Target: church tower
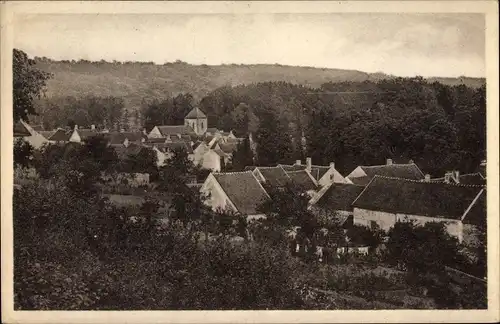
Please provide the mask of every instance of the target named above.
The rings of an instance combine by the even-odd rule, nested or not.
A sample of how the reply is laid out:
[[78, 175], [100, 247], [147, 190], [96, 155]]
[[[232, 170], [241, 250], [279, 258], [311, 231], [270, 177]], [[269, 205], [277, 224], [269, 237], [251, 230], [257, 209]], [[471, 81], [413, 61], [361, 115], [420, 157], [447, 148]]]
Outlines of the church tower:
[[198, 107], [194, 107], [185, 117], [185, 122], [184, 124], [191, 127], [197, 135], [204, 135], [207, 129], [207, 121], [208, 123], [207, 117]]

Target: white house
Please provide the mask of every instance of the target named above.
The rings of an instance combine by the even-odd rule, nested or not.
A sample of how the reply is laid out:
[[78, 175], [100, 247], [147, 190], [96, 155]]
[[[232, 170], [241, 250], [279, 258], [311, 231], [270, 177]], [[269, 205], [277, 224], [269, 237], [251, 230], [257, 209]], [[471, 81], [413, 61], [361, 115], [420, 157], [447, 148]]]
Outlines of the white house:
[[368, 184], [374, 176], [379, 175], [379, 176], [394, 177], [413, 180], [424, 180], [425, 176], [415, 163], [412, 161], [406, 164], [397, 164], [393, 163], [392, 159], [387, 159], [386, 163], [385, 165], [363, 166], [359, 166], [352, 171], [346, 178], [355, 184], [364, 185]]
[[457, 237], [460, 242], [464, 239], [464, 224], [479, 223], [486, 220], [485, 206], [474, 206], [478, 204], [485, 204], [485, 199], [480, 197], [486, 194], [484, 185], [466, 185], [439, 183], [380, 176], [376, 175], [352, 204], [353, 208], [354, 223], [370, 227], [376, 224], [383, 230], [389, 230], [397, 222], [412, 220], [422, 225], [428, 222], [440, 222], [444, 223], [449, 234]]
[[265, 217], [262, 213], [258, 211], [258, 206], [264, 201], [270, 197], [251, 171], [243, 172], [211, 173], [207, 178], [199, 191], [209, 197], [205, 202], [208, 205], [214, 210], [220, 209], [227, 210], [247, 216], [250, 219]]

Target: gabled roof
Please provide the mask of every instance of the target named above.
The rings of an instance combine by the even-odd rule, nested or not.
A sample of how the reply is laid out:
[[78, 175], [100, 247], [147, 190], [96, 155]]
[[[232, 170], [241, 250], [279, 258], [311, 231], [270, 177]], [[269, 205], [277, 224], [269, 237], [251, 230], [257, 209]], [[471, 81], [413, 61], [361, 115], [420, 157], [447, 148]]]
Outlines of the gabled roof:
[[55, 132], [48, 140], [52, 141], [61, 142], [69, 141], [72, 131], [69, 131], [69, 132], [63, 129], [59, 129], [55, 131]]
[[76, 129], [76, 130], [82, 141], [87, 139], [91, 137], [93, 137], [98, 135], [100, 134], [96, 131], [91, 129]]
[[207, 118], [203, 111], [197, 107], [194, 107], [185, 117], [185, 119], [205, 119]]
[[311, 203], [319, 207], [331, 210], [348, 211], [352, 211], [353, 209], [352, 204], [361, 193], [365, 187], [352, 184], [332, 183], [322, 188], [318, 193], [318, 195], [311, 200]]
[[38, 131], [38, 133], [42, 135], [45, 139], [49, 140], [51, 136], [55, 134], [57, 130], [51, 130], [49, 131]]
[[246, 171], [244, 172], [212, 173], [212, 174], [219, 184], [227, 196], [239, 212], [244, 215], [251, 215], [260, 214], [257, 210], [258, 206], [260, 206], [263, 201], [269, 198], [269, 195], [258, 181], [251, 171]]
[[323, 176], [330, 168], [329, 166], [318, 166], [314, 165], [312, 166], [311, 167], [310, 173], [316, 180], [320, 180]]
[[15, 137], [19, 137], [30, 136], [31, 134], [29, 130], [26, 127], [20, 120], [13, 125], [13, 136]]
[[194, 131], [190, 126], [184, 125], [160, 125], [162, 126], [157, 126], [158, 129], [162, 135], [162, 136], [175, 135], [179, 134], [180, 135], [188, 135], [192, 133], [194, 133]]
[[359, 166], [365, 172], [366, 176], [362, 177], [348, 177], [354, 184], [364, 185], [368, 184], [373, 177], [377, 175], [385, 177], [393, 177], [405, 179], [416, 180], [421, 180], [425, 178], [425, 176], [415, 163], [408, 164], [393, 164], [387, 165], [365, 166]]
[[307, 191], [311, 190], [315, 190], [317, 187], [317, 185], [311, 175], [305, 170], [300, 170], [298, 171], [286, 171], [287, 175], [291, 178], [292, 182], [298, 185]]
[[437, 217], [460, 220], [464, 214], [479, 193], [485, 187], [478, 185], [468, 185], [437, 183], [427, 182], [390, 177], [384, 177], [376, 175], [360, 195], [353, 203], [353, 207], [377, 211], [392, 213], [399, 213], [431, 217]]
[[132, 155], [136, 155], [141, 153], [144, 149], [148, 149], [147, 147], [139, 145], [132, 143], [127, 147], [123, 146], [117, 147], [113, 147], [119, 159], [123, 159], [127, 158]]
[[267, 185], [268, 184], [274, 187], [280, 187], [285, 186], [289, 181], [290, 183], [291, 179], [285, 171], [281, 167], [277, 166], [278, 167], [257, 167], [257, 169], [264, 178]]

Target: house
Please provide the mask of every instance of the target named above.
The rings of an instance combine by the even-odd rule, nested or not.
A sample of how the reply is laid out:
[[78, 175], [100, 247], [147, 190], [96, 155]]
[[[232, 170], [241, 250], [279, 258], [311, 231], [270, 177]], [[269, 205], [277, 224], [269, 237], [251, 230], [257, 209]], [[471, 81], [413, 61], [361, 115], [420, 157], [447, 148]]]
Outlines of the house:
[[71, 135], [72, 135], [73, 132], [71, 131], [69, 132], [63, 129], [58, 128], [51, 136], [47, 138], [50, 143], [61, 144], [68, 143]]
[[307, 169], [309, 172], [318, 183], [318, 185], [322, 187], [329, 184], [333, 182], [338, 183], [353, 183], [348, 179], [344, 178], [335, 168], [335, 162], [330, 162], [329, 166], [313, 165], [311, 158], [306, 158], [306, 163], [304, 166], [301, 162], [301, 160], [297, 160], [294, 165], [281, 165], [285, 170], [292, 171], [302, 170]]
[[425, 176], [415, 163], [411, 161], [407, 164], [394, 164], [391, 159], [387, 159], [386, 163], [385, 165], [365, 166], [359, 166], [350, 173], [346, 178], [350, 180], [352, 183], [360, 185], [365, 185], [369, 183], [376, 175], [387, 177], [393, 177], [414, 180], [424, 180]]
[[251, 171], [238, 172], [220, 173], [213, 172], [208, 176], [200, 190], [201, 193], [208, 195], [209, 198], [204, 202], [214, 210], [220, 209], [227, 210], [244, 215], [251, 219], [265, 217], [262, 213], [258, 211], [258, 208], [269, 196], [262, 185]]
[[175, 136], [179, 138], [183, 135], [189, 135], [193, 133], [194, 133], [194, 131], [190, 126], [182, 125], [163, 125], [161, 126], [155, 126], [148, 135], [148, 139], [155, 138], [166, 138]]
[[312, 197], [309, 203], [316, 209], [320, 209], [328, 212], [332, 212], [345, 217], [353, 216], [353, 208], [352, 204], [361, 193], [365, 187], [357, 185], [342, 183], [331, 183], [321, 188], [316, 195]]
[[193, 129], [195, 134], [199, 136], [203, 135], [206, 133], [208, 125], [208, 120], [206, 115], [197, 107], [195, 107], [186, 115], [184, 120], [185, 122], [184, 126], [188, 126]]
[[307, 170], [300, 170], [296, 171], [287, 171], [286, 174], [290, 177], [291, 181], [303, 190], [311, 197], [315, 194], [318, 187], [318, 183], [317, 182]]
[[45, 144], [49, 142], [46, 138], [37, 131], [27, 123], [20, 119], [19, 123], [23, 126], [21, 127], [18, 126], [19, 134], [22, 131], [26, 134], [23, 130], [23, 128], [30, 134], [28, 135], [22, 136], [24, 140], [30, 144], [33, 148], [38, 149], [42, 147]]
[[480, 197], [486, 194], [484, 185], [468, 185], [434, 182], [430, 182], [375, 175], [370, 182], [352, 204], [353, 208], [354, 223], [371, 227], [376, 224], [383, 230], [389, 230], [396, 222], [405, 221], [414, 221], [422, 225], [428, 222], [440, 222], [444, 223], [449, 234], [455, 236], [461, 243], [464, 235], [464, 224], [477, 223], [486, 220], [485, 206], [474, 206], [478, 204], [484, 204], [486, 199]]
[[96, 130], [94, 124], [93, 126], [92, 124], [90, 129], [79, 129], [78, 125], [75, 125], [74, 129], [70, 136], [69, 141], [71, 142], [82, 143], [86, 141], [90, 138], [99, 135], [99, 134]]
[[210, 149], [209, 150], [205, 152], [202, 156], [201, 160], [198, 163], [202, 168], [210, 170], [217, 172], [221, 171], [222, 167], [224, 163], [224, 156], [223, 152], [218, 151]]
[[180, 150], [184, 150], [187, 154], [189, 160], [193, 161], [194, 157], [193, 150], [191, 146], [187, 143], [183, 141], [179, 141], [177, 142], [171, 142], [149, 143], [145, 146], [150, 147], [156, 152], [158, 161], [158, 166], [164, 165], [165, 161], [171, 159], [175, 151]]
[[186, 139], [188, 135], [190, 143], [194, 138], [204, 135], [207, 129], [207, 117], [199, 108], [195, 107], [185, 116], [183, 125], [159, 125], [154, 127], [147, 136], [150, 138], [162, 138], [173, 137], [184, 138]]

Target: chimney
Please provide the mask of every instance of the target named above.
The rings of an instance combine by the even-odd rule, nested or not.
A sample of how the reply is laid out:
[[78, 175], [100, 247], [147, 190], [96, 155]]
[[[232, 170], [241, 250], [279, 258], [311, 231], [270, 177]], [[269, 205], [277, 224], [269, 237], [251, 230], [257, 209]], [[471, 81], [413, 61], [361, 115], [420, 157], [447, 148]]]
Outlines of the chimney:
[[431, 177], [430, 174], [425, 174], [425, 182], [430, 182]]
[[312, 169], [312, 159], [309, 157], [307, 157], [306, 160], [306, 168], [310, 173]]
[[392, 165], [393, 163], [392, 159], [387, 159], [386, 161], [386, 165]]
[[145, 127], [143, 130], [143, 134], [146, 135], [147, 135], [147, 132]]
[[456, 183], [460, 183], [460, 178], [459, 180], [460, 175], [459, 171], [455, 170], [452, 174], [454, 179]]
[[296, 160], [295, 164], [297, 165], [301, 165], [301, 160]]
[[408, 163], [409, 164], [413, 164], [414, 162], [414, 160], [410, 159]]
[[446, 172], [444, 178], [444, 182], [446, 183], [450, 183], [451, 178], [452, 176], [452, 172]]
[[93, 123], [91, 126], [91, 130], [95, 130], [95, 126]]
[[125, 130], [126, 129], [122, 128], [120, 130], [121, 133], [125, 132]]
[[335, 167], [335, 163], [334, 162], [330, 162], [329, 166], [330, 166], [331, 169], [334, 169]]
[[74, 130], [78, 130], [78, 126], [76, 123], [74, 126]]

